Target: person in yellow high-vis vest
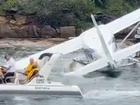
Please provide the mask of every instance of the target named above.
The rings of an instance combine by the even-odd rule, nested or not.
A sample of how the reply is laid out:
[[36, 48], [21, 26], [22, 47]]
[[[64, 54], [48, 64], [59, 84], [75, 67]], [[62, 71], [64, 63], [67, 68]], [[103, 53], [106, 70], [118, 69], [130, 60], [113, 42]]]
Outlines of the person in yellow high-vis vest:
[[33, 58], [30, 58], [30, 63], [28, 65], [24, 74], [27, 76], [26, 80], [30, 80], [34, 75], [38, 73], [39, 69], [38, 64]]

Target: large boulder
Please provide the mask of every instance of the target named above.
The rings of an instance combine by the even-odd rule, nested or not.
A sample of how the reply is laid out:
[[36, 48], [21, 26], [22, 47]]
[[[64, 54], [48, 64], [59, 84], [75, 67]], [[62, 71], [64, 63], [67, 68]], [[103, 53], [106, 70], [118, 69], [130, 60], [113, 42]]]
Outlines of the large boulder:
[[66, 26], [64, 27], [60, 27], [60, 34], [62, 38], [64, 38], [75, 37], [76, 35], [76, 30], [74, 26]]
[[40, 33], [42, 37], [48, 38], [49, 37], [53, 37], [57, 35], [57, 31], [49, 25], [48, 25], [44, 26], [44, 27], [40, 29]]

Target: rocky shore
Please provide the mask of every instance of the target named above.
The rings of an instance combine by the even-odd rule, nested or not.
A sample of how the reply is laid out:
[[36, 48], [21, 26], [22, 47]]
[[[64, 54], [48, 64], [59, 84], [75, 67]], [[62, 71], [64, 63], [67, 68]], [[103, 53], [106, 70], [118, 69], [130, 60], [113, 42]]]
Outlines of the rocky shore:
[[5, 39], [0, 39], [0, 48], [4, 48], [19, 47], [43, 47], [48, 48], [60, 43], [61, 43], [67, 40], [68, 39], [60, 38], [56, 38], [42, 39], [27, 38], [23, 39], [25, 38], [3, 38]]
[[36, 22], [37, 21], [33, 19], [32, 16], [26, 16], [15, 14], [14, 15], [10, 14], [11, 15], [4, 16], [0, 16], [0, 38], [55, 38], [57, 37], [62, 38], [75, 37], [78, 32], [78, 30], [76, 30], [75, 26], [69, 26], [57, 27], [57, 28], [50, 25], [40, 25], [40, 24]]
[[[0, 39], [0, 48], [5, 48], [20, 47], [44, 47], [48, 48], [61, 43], [68, 40], [69, 39], [63, 38], [50, 38], [46, 39], [40, 38], [4, 38]], [[120, 46], [120, 42], [123, 40], [117, 39], [116, 41], [117, 45], [123, 48], [124, 48], [126, 47], [134, 44], [135, 43], [130, 40], [127, 40], [124, 44]]]

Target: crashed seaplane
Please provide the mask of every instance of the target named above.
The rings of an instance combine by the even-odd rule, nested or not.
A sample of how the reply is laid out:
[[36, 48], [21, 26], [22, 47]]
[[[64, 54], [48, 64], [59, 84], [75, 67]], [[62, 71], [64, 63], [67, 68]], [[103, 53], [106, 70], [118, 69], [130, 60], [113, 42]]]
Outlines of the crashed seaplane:
[[34, 77], [31, 81], [25, 84], [16, 84], [12, 83], [8, 84], [1, 84], [0, 89], [0, 93], [15, 93], [19, 94], [24, 93], [34, 93], [49, 94], [56, 95], [56, 94], [63, 95], [80, 95], [82, 94], [79, 87], [77, 86], [68, 86], [58, 82], [52, 82], [48, 81], [48, 76], [50, 75], [52, 68], [56, 65], [56, 61], [62, 56], [73, 52], [86, 47], [87, 48], [93, 49], [99, 56], [95, 61], [94, 59], [91, 63], [81, 66], [80, 68], [76, 69], [73, 71], [65, 73], [65, 75], [75, 75], [80, 76], [103, 68], [106, 67], [116, 68], [120, 66], [117, 62], [119, 62], [124, 59], [128, 59], [133, 58], [130, 56], [134, 54], [139, 51], [140, 51], [140, 43], [138, 43], [123, 49], [118, 49], [114, 40], [114, 34], [115, 34], [128, 27], [139, 22], [140, 20], [140, 9], [137, 10], [118, 19], [107, 24], [98, 26], [93, 16], [92, 17], [95, 27], [92, 28], [82, 33], [80, 36], [68, 41], [45, 50], [27, 57], [20, 60], [16, 62], [16, 69], [20, 71], [21, 70], [26, 67], [29, 62], [29, 59], [32, 58], [39, 59], [40, 56], [45, 53], [53, 53], [52, 57], [48, 60], [45, 59], [41, 60], [43, 63], [39, 72], [39, 76]]

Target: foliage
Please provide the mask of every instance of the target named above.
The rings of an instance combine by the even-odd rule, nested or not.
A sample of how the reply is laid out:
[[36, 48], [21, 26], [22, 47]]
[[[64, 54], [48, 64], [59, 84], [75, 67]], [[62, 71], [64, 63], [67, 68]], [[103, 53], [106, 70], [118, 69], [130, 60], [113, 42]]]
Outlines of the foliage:
[[140, 5], [140, 0], [124, 0], [129, 3], [129, 5], [133, 6], [133, 8], [138, 8]]
[[26, 15], [27, 14], [35, 14], [34, 17], [35, 18], [41, 23], [39, 24], [49, 24], [55, 27], [58, 27], [68, 25], [74, 25], [79, 28], [85, 29], [93, 25], [92, 24], [90, 17], [91, 12], [92, 13], [95, 14], [99, 13], [103, 13], [107, 15], [112, 15], [117, 17], [125, 14], [139, 7], [140, 5], [140, 0], [5, 0], [0, 6], [0, 14], [4, 14], [4, 10], [8, 10], [14, 8], [15, 8], [21, 13]]
[[18, 1], [16, 0], [7, 0], [2, 6], [3, 8], [7, 10], [13, 8], [17, 7], [18, 3]]
[[5, 2], [0, 5], [0, 15], [4, 15], [5, 14], [5, 10], [16, 9], [18, 5], [18, 0], [6, 0]]
[[90, 15], [94, 10], [93, 2], [92, 2], [89, 0], [33, 0], [28, 2], [28, 7], [26, 4], [26, 9], [24, 5], [24, 11], [28, 13], [29, 12], [36, 12], [37, 14], [38, 20], [40, 20], [43, 25], [43, 23], [47, 24], [46, 23], [56, 26], [56, 27], [68, 25], [75, 25], [79, 27], [80, 27], [79, 23], [85, 22], [87, 21], [88, 23], [90, 19]]
[[124, 0], [116, 0], [118, 1], [114, 0], [108, 0], [107, 7], [106, 13], [107, 12], [109, 14], [115, 15], [116, 16], [120, 16], [130, 12], [131, 10], [132, 12], [132, 7], [128, 4], [129, 3]]

